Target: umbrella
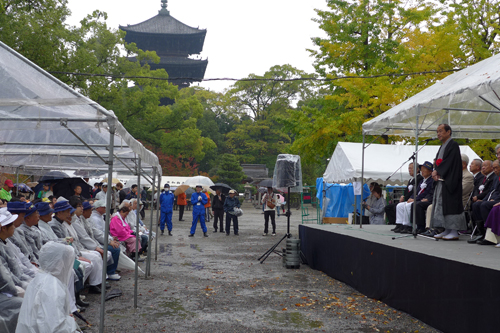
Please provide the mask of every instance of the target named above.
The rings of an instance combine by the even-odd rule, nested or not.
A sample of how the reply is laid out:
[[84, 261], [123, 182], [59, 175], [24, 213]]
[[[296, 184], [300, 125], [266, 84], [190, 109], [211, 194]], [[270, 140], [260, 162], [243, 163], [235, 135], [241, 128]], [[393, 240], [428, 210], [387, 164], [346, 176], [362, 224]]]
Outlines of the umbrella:
[[201, 185], [205, 185], [210, 186], [214, 185], [214, 184], [210, 178], [203, 176], [197, 176], [189, 178], [183, 183], [186, 185], [192, 186]]
[[[115, 185], [121, 181], [116, 178], [112, 178], [112, 180], [111, 184]], [[102, 183], [108, 183], [109, 185], [108, 179], [109, 178], [106, 178], [102, 180]]]
[[186, 192], [186, 190], [190, 188], [189, 185], [181, 185], [175, 190], [174, 195], [177, 196], [182, 193]]
[[185, 192], [187, 198], [190, 198], [191, 196], [195, 191], [193, 188], [188, 188]]
[[278, 194], [276, 196], [280, 203], [284, 203], [285, 201], [285, 199], [282, 195]]
[[44, 182], [50, 180], [57, 180], [61, 179], [70, 178], [66, 173], [59, 171], [52, 171], [50, 172], [49, 172], [40, 178], [39, 182]]
[[228, 185], [223, 183], [217, 183], [209, 187], [215, 191], [218, 189], [220, 189], [223, 194], [227, 195], [232, 188]]
[[33, 191], [27, 184], [21, 183], [19, 185], [16, 183], [15, 182], [14, 187], [18, 187], [18, 190], [21, 192], [27, 193], [29, 192], [33, 192]]
[[260, 187], [273, 187], [273, 179], [266, 179], [262, 181], [259, 184]]
[[267, 192], [267, 187], [259, 187], [258, 190], [258, 192], [263, 194]]
[[91, 191], [91, 186], [85, 182], [82, 178], [64, 178], [66, 179], [61, 179], [57, 181], [53, 187], [53, 192], [56, 197], [62, 196], [69, 200], [70, 197], [74, 195], [74, 191], [73, 189], [76, 185], [81, 186], [82, 190], [81, 195], [84, 199], [89, 199]]

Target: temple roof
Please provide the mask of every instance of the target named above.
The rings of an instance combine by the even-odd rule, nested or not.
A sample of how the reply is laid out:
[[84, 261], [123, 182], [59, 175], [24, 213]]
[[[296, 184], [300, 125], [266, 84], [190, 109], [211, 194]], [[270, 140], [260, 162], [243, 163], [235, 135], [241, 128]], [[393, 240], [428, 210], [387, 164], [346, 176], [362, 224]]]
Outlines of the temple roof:
[[159, 14], [143, 22], [134, 25], [120, 26], [120, 29], [127, 31], [131, 31], [140, 33], [161, 34], [172, 34], [176, 35], [183, 34], [195, 34], [206, 33], [206, 29], [200, 29], [191, 27], [179, 21], [170, 15], [166, 14], [159, 13]]

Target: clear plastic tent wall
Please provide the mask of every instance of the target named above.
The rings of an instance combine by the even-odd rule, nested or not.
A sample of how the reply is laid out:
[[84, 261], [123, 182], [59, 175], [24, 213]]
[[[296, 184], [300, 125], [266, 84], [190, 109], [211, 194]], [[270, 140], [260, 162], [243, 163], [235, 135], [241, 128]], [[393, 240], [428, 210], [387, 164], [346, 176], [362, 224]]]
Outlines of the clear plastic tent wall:
[[[401, 185], [405, 183], [409, 180], [410, 176], [408, 172], [408, 163], [402, 167], [399, 171], [392, 175], [403, 163], [407, 162], [415, 151], [415, 146], [411, 145], [394, 145], [372, 144], [365, 148], [365, 156], [363, 176], [365, 181], [375, 181], [382, 184], [394, 184]], [[349, 183], [355, 180], [360, 181], [363, 167], [362, 162], [362, 155], [363, 143], [355, 143], [339, 142], [331, 158], [323, 177], [324, 181], [328, 183]], [[418, 154], [418, 163], [423, 164], [426, 160], [432, 163], [440, 146], [432, 146], [426, 145]], [[480, 157], [468, 146], [460, 146], [460, 152], [468, 156], [470, 161]], [[386, 181], [391, 176], [390, 180]]]
[[114, 113], [103, 108], [98, 104], [67, 86], [4, 44], [0, 42], [0, 119], [0, 172], [39, 174], [44, 174], [51, 170], [69, 170], [108, 171], [106, 162], [109, 157], [110, 132], [114, 129], [114, 157], [113, 161], [114, 171], [121, 173], [136, 173], [137, 159], [141, 159], [142, 173], [152, 174], [154, 168], [161, 174], [161, 169], [157, 156], [148, 150], [139, 142], [132, 137], [119, 122]]
[[284, 192], [288, 192], [288, 188], [290, 188], [290, 192], [303, 192], [303, 187], [300, 156], [296, 155], [286, 154], [279, 154], [275, 165], [273, 177], [273, 187]]
[[373, 135], [397, 135], [409, 137], [415, 137], [418, 122], [418, 136], [427, 137], [434, 137], [437, 126], [441, 123], [448, 123], [453, 129], [453, 138], [485, 139], [497, 138], [500, 133], [500, 53], [465, 69], [450, 75], [414, 96], [394, 107], [377, 117], [363, 124], [363, 133]]

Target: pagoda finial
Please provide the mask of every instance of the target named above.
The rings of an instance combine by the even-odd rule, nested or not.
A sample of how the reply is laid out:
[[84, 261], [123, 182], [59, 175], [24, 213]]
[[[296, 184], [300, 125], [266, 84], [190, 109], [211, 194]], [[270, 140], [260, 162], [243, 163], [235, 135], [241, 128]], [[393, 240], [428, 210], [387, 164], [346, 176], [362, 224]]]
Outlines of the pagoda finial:
[[168, 0], [161, 0], [162, 4], [161, 6], [162, 8], [163, 9], [159, 10], [159, 14], [162, 15], [169, 15], [169, 11], [167, 10], [167, 6]]

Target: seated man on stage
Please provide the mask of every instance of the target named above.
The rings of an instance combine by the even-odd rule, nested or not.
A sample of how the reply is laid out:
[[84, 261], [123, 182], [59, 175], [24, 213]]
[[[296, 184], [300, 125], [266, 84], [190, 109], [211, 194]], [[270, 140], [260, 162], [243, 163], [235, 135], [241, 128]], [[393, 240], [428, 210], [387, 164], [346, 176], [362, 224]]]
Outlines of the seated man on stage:
[[[404, 195], [400, 197], [399, 202], [390, 204], [385, 207], [385, 212], [389, 222], [389, 224], [396, 224], [396, 207], [399, 203], [408, 201], [408, 200], [413, 193], [413, 187], [415, 186], [414, 169], [414, 164], [413, 162], [408, 165], [408, 171], [411, 177], [404, 191]], [[417, 165], [417, 185], [419, 185], [423, 178], [418, 172], [419, 169]], [[402, 225], [397, 225], [396, 228], [390, 230], [396, 232], [402, 230]]]
[[[485, 176], [481, 184], [473, 194], [472, 201], [473, 201], [471, 209], [472, 211], [471, 220], [477, 225], [478, 235], [467, 242], [470, 243], [475, 243], [480, 240], [484, 239], [484, 237], [486, 230], [484, 226], [487, 216], [494, 204], [487, 203], [484, 207], [482, 211], [481, 210], [482, 205], [484, 201], [489, 201], [490, 194], [493, 190], [493, 185], [496, 184], [495, 181], [496, 176], [493, 168], [493, 164], [490, 160], [486, 160], [483, 162], [482, 171], [483, 175]], [[494, 161], [497, 163], [499, 161]]]
[[403, 233], [403, 234], [412, 232], [411, 219], [413, 206], [416, 206], [416, 223], [418, 227], [417, 231], [423, 232], [425, 224], [425, 213], [427, 208], [432, 202], [434, 189], [433, 189], [434, 181], [431, 176], [433, 169], [433, 163], [426, 161], [421, 167], [421, 173], [424, 180], [418, 185], [417, 196], [414, 200], [413, 194], [407, 202], [399, 203], [396, 208], [396, 224], [402, 225], [401, 229], [394, 232]]

